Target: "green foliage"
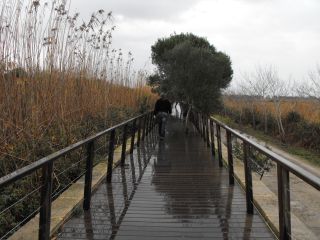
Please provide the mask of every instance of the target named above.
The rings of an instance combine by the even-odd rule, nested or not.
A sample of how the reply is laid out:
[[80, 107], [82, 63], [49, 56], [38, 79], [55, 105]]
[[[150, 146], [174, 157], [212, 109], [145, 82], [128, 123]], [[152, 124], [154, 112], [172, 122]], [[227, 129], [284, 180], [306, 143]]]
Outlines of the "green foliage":
[[143, 97], [139, 98], [138, 103], [138, 112], [142, 114], [143, 113], [147, 112], [150, 108], [149, 99], [147, 96], [141, 96]]
[[24, 76], [24, 78], [28, 76], [27, 72], [22, 68], [20, 66], [19, 68], [15, 68], [11, 70], [7, 73], [4, 76], [5, 79], [23, 78]]
[[[1, 237], [16, 226], [20, 222], [24, 219], [32, 217], [32, 213], [39, 207], [40, 191], [36, 191], [31, 195], [26, 197], [23, 201], [18, 202], [29, 193], [30, 193], [32, 189], [37, 189], [33, 184], [36, 180], [29, 177], [27, 177], [5, 188], [0, 190], [0, 212], [4, 212], [0, 215], [0, 235]], [[4, 210], [10, 206], [13, 206], [7, 210]]]
[[290, 111], [286, 116], [285, 118], [285, 122], [288, 124], [295, 123], [297, 123], [303, 120], [301, 115], [298, 112], [294, 111]]
[[168, 38], [159, 39], [152, 47], [152, 58], [153, 62], [158, 68], [158, 72], [149, 77], [149, 84], [159, 93], [165, 93], [172, 101], [182, 102], [195, 107], [206, 113], [213, 111], [220, 102], [221, 89], [227, 87], [232, 78], [233, 71], [232, 71], [230, 58], [225, 54], [221, 52], [217, 52], [214, 46], [209, 43], [205, 38], [199, 37], [192, 34], [180, 34], [178, 35], [173, 35]]
[[[252, 171], [260, 175], [261, 179], [262, 178], [265, 172], [269, 172], [270, 170], [274, 165], [271, 160], [263, 154], [257, 150], [250, 148], [249, 155], [249, 164]], [[244, 161], [243, 145], [243, 143], [241, 143], [235, 139], [234, 140], [232, 145], [232, 149], [234, 156], [238, 159], [242, 161]]]

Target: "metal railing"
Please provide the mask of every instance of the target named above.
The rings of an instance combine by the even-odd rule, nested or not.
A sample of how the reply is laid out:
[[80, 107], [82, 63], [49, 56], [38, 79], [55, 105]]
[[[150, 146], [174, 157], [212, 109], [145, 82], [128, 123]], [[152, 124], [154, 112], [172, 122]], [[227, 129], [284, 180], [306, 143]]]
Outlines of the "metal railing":
[[[95, 142], [110, 133], [108, 144], [107, 173], [106, 181], [109, 183], [112, 179], [113, 159], [114, 155], [116, 131], [121, 128], [122, 132], [122, 147], [120, 164], [125, 165], [125, 158], [127, 142], [130, 133], [131, 135], [130, 148], [129, 152], [132, 154], [134, 149], [135, 139], [138, 147], [155, 125], [155, 122], [152, 112], [148, 112], [107, 129], [83, 140], [69, 146], [61, 150], [51, 154], [27, 166], [17, 170], [8, 175], [0, 178], [0, 190], [33, 173], [34, 173], [41, 168], [42, 174], [41, 180], [42, 184], [39, 189], [40, 193], [40, 204], [39, 235], [39, 239], [46, 240], [50, 238], [50, 224], [51, 216], [52, 194], [53, 172], [54, 163], [60, 158], [64, 157], [65, 155], [82, 147], [86, 147], [87, 156], [86, 159], [85, 175], [84, 194], [83, 209], [86, 210], [90, 209], [92, 180], [93, 164], [95, 156]], [[131, 126], [131, 132], [127, 131]]]
[[[216, 119], [198, 112], [193, 112], [192, 117], [193, 123], [201, 135], [207, 143], [208, 147], [211, 147], [212, 155], [216, 157], [216, 151], [214, 138], [216, 134], [217, 150], [217, 157], [219, 162], [219, 166], [223, 167], [221, 139], [221, 128], [225, 129], [227, 141], [227, 157], [229, 177], [229, 184], [234, 185], [234, 170], [232, 146], [232, 138], [233, 136], [239, 139], [243, 142], [243, 158], [245, 177], [246, 209], [248, 214], [253, 214], [254, 205], [253, 204], [252, 175], [250, 164], [249, 152], [253, 149], [258, 151], [269, 158], [276, 163], [277, 169], [278, 200], [279, 212], [279, 239], [291, 239], [291, 219], [290, 196], [290, 188], [289, 173], [293, 174], [309, 185], [320, 191], [320, 178], [314, 175], [306, 170], [283, 157], [271, 151], [265, 147], [253, 141]], [[214, 141], [210, 141], [211, 138]]]

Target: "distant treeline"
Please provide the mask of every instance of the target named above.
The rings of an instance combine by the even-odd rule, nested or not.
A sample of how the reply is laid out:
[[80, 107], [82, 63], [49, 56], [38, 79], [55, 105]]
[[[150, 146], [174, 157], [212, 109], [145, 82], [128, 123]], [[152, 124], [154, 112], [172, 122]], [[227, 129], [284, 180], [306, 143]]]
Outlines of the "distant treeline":
[[[316, 97], [312, 97], [306, 96], [308, 97], [296, 96], [280, 96], [276, 98], [278, 98], [284, 101], [307, 101], [312, 102], [312, 101], [316, 102], [318, 101]], [[230, 98], [242, 100], [251, 100], [258, 101], [262, 98], [260, 96], [250, 95], [238, 95], [228, 94], [229, 99]], [[264, 100], [271, 102], [273, 101], [273, 97], [265, 97]]]

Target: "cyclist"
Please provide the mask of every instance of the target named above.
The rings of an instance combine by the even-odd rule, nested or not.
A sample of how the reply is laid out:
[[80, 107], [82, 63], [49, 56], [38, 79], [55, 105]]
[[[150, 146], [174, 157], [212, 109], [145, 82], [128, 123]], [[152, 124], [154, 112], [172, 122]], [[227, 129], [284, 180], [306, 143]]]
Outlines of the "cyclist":
[[168, 99], [167, 100], [163, 94], [161, 94], [159, 99], [156, 101], [154, 109], [154, 116], [156, 116], [156, 119], [159, 126], [159, 135], [161, 140], [164, 139], [165, 135], [165, 126], [168, 116], [168, 114], [171, 114], [172, 110], [171, 104]]

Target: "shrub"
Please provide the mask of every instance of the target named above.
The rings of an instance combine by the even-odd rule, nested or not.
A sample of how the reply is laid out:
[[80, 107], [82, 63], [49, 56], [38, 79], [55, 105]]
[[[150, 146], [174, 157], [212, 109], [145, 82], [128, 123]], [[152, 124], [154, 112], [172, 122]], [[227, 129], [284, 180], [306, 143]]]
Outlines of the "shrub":
[[297, 123], [303, 120], [302, 116], [297, 112], [295, 111], [290, 111], [286, 116], [284, 120], [285, 123], [288, 124]]

